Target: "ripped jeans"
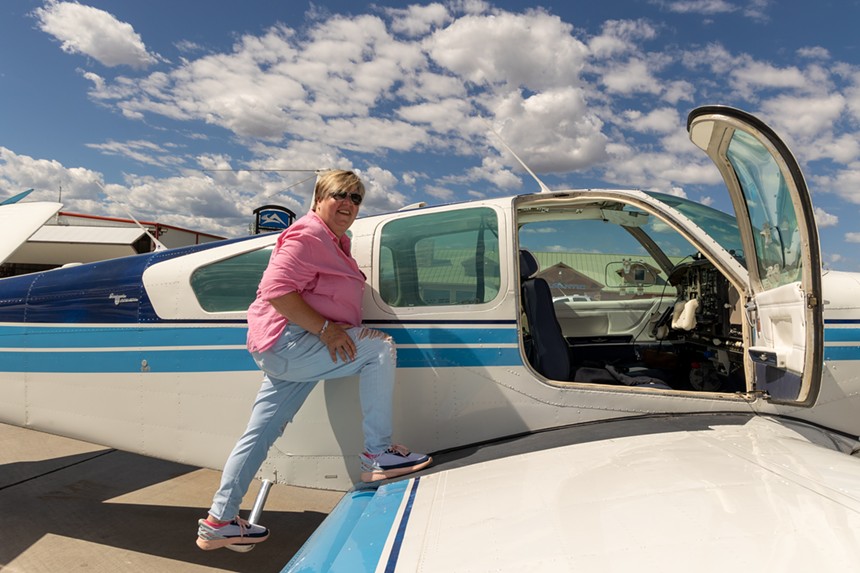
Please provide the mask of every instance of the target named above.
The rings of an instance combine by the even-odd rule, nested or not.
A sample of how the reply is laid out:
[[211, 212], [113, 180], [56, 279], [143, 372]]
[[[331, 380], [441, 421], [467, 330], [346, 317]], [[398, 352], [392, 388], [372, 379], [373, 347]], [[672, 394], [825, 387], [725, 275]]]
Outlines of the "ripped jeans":
[[319, 380], [359, 374], [359, 391], [363, 419], [364, 447], [366, 452], [373, 454], [382, 452], [391, 445], [392, 398], [396, 363], [396, 350], [391, 338], [380, 331], [359, 327], [348, 328], [347, 332], [354, 341], [357, 351], [354, 361], [345, 362], [339, 358], [333, 363], [327, 347], [318, 336], [290, 323], [276, 344], [270, 349], [260, 353], [252, 352], [252, 356], [264, 373], [263, 381], [252, 409], [251, 416], [246, 429], [226, 461], [219, 490], [215, 494], [210, 514], [219, 519], [228, 520], [237, 515], [242, 500], [274, 441], [281, 435]]

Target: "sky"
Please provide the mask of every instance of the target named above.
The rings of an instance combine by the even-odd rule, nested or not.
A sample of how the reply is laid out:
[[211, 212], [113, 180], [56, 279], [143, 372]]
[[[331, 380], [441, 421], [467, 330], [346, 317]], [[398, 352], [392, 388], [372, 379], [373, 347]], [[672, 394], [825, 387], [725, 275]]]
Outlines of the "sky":
[[419, 201], [434, 204], [536, 192], [540, 187], [503, 148], [495, 130], [549, 188], [635, 188], [672, 193], [728, 211], [732, 210], [715, 166], [686, 138], [686, 114], [700, 105], [722, 104], [741, 108], [762, 118], [784, 138], [801, 164], [815, 205], [825, 267], [860, 272], [860, 34], [860, 0], [748, 0], [560, 0], [545, 2], [461, 0], [427, 3], [255, 0], [40, 1], [5, 0], [0, 8], [0, 200], [33, 187], [32, 200], [61, 200], [66, 211], [152, 220], [229, 237], [246, 235], [255, 207], [279, 203], [301, 214], [308, 210], [315, 169], [355, 169], [368, 187], [362, 215], [390, 211]]

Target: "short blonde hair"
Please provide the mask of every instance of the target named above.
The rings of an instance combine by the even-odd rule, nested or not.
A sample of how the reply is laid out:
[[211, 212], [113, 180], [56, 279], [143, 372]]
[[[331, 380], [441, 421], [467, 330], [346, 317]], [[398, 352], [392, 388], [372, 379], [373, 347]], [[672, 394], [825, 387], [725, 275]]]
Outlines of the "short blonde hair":
[[339, 191], [354, 192], [358, 192], [363, 198], [365, 194], [365, 189], [364, 185], [358, 176], [353, 171], [339, 170], [329, 170], [319, 174], [315, 185], [312, 205], [310, 210], [314, 210], [317, 204], [328, 196]]

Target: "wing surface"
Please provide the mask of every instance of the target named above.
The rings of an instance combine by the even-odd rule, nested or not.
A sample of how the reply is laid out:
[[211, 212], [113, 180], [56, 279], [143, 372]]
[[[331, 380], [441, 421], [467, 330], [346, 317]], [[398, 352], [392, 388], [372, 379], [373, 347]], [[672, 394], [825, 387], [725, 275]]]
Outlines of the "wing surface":
[[[351, 491], [284, 571], [306, 571], [316, 567], [355, 571], [711, 571], [752, 570], [773, 571], [845, 570], [855, 566], [860, 528], [860, 461], [849, 453], [857, 443], [809, 426], [760, 417], [687, 415], [589, 424], [567, 433], [569, 444], [489, 460], [382, 486], [375, 492]], [[516, 451], [516, 442], [504, 446]]]

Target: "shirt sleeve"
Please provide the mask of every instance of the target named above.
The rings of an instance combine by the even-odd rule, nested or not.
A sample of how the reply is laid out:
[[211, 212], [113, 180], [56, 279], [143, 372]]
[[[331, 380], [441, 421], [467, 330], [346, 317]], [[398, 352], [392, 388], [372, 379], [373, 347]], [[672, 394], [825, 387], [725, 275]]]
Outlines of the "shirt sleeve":
[[294, 235], [285, 235], [277, 246], [264, 273], [259, 286], [261, 298], [268, 301], [292, 292], [302, 293], [315, 287], [319, 274], [313, 262], [319, 254], [320, 240], [309, 233], [298, 233]]

